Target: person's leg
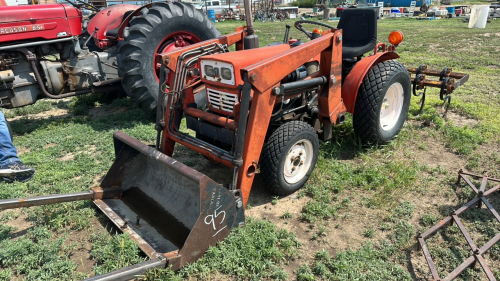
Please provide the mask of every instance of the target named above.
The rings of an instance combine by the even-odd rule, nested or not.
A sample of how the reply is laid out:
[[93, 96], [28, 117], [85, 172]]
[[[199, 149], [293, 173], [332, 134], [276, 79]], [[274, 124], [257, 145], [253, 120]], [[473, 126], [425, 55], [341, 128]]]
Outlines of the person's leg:
[[26, 181], [30, 179], [34, 176], [35, 172], [34, 168], [27, 167], [21, 162], [17, 155], [17, 150], [13, 144], [7, 124], [4, 115], [0, 110], [0, 178], [7, 182], [21, 181], [22, 182]]
[[11, 138], [7, 124], [4, 114], [0, 110], [0, 167], [11, 163], [20, 161], [17, 155], [17, 150], [13, 144]]

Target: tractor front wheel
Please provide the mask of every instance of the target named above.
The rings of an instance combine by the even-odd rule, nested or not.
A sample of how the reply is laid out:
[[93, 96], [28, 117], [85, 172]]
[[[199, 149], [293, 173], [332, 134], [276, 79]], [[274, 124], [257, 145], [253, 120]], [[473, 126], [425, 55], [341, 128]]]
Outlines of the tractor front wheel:
[[314, 169], [319, 153], [319, 140], [316, 132], [309, 124], [299, 121], [292, 121], [282, 125], [272, 134], [263, 147], [261, 165], [261, 172], [268, 186], [269, 192], [275, 195], [288, 195], [296, 191], [302, 187], [308, 179]]
[[384, 144], [395, 138], [400, 131], [408, 114], [411, 96], [411, 84], [409, 72], [401, 63], [392, 60], [380, 62], [372, 68], [364, 78], [359, 90], [356, 100], [353, 118], [353, 122], [355, 133], [360, 137], [363, 142]]
[[134, 18], [130, 22], [129, 34], [119, 48], [119, 64], [123, 86], [128, 95], [138, 102], [139, 107], [147, 111], [151, 111], [156, 107], [159, 83], [159, 72], [161, 64], [156, 55], [202, 41], [217, 38], [221, 34], [215, 27], [213, 22], [204, 14], [196, 9], [191, 5], [179, 2], [167, 2], [163, 3], [156, 3], [151, 7], [142, 9], [142, 15]]

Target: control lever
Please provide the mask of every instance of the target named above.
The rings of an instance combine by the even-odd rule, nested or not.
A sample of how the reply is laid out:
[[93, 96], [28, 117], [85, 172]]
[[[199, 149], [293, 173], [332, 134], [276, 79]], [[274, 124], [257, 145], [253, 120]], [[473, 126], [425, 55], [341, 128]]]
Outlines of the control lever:
[[283, 43], [286, 43], [284, 44], [288, 43], [289, 34], [291, 26], [288, 24], [286, 24], [286, 29]]
[[85, 40], [85, 41], [82, 48], [83, 49], [87, 50], [88, 49], [87, 45], [88, 43], [93, 37], [97, 32], [100, 29], [97, 27], [95, 27], [95, 29], [92, 34], [91, 34], [87, 40]]

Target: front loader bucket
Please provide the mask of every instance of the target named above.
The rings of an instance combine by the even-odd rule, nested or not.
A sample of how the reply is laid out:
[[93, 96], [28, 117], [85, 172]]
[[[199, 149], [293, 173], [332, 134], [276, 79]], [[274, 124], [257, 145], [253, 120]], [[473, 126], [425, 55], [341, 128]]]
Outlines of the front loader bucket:
[[231, 228], [244, 223], [244, 213], [239, 191], [230, 191], [203, 174], [119, 131], [115, 131], [114, 136], [116, 159], [100, 186], [105, 194], [107, 190], [122, 189], [121, 197], [94, 200], [95, 204], [123, 231], [129, 233], [143, 251], [150, 257], [166, 256], [173, 268], [177, 269], [200, 258], [208, 248], [227, 237]]
[[149, 256], [151, 260], [114, 271], [103, 275], [92, 277], [86, 280], [127, 280], [145, 272], [149, 269], [170, 266], [175, 270], [200, 258], [209, 247], [226, 238], [232, 228], [244, 224], [244, 210], [240, 192], [228, 190], [205, 175], [119, 131], [115, 131], [114, 138], [116, 159], [100, 186], [88, 191], [65, 194], [60, 194], [23, 198], [0, 200], [0, 210], [82, 200], [93, 200], [96, 205], [114, 224], [135, 241], [143, 252]]

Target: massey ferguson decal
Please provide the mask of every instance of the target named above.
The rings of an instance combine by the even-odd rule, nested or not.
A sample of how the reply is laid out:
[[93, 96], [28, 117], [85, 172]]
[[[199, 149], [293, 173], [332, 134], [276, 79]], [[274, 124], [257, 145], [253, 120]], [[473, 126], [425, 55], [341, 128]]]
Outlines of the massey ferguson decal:
[[36, 25], [30, 25], [20, 26], [10, 27], [0, 28], [0, 35], [3, 35], [16, 33], [29, 32], [36, 31], [45, 30], [45, 26], [42, 24], [38, 24]]

